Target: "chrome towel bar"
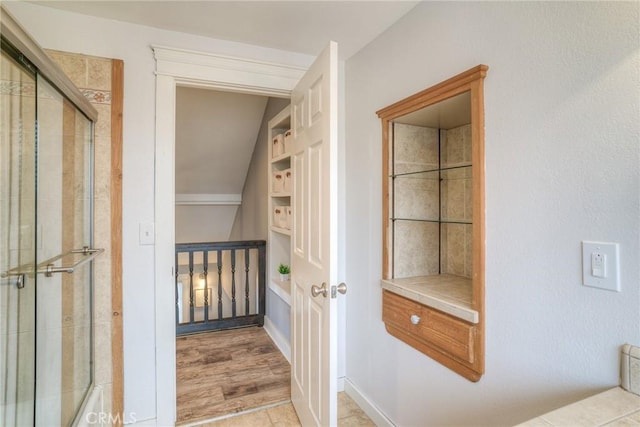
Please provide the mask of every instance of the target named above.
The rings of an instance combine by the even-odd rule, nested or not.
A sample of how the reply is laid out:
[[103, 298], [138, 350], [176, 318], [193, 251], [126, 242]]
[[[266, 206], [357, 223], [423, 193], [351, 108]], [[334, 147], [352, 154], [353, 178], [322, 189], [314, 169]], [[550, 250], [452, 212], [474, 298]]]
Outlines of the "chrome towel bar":
[[[55, 273], [73, 273], [75, 269], [91, 261], [103, 252], [104, 252], [104, 248], [96, 249], [85, 246], [81, 249], [72, 250], [66, 253], [59, 255], [44, 262], [38, 266], [38, 273], [44, 273], [46, 277], [50, 277]], [[82, 254], [86, 256], [74, 264], [69, 266], [54, 267], [53, 262], [70, 254]], [[42, 265], [46, 266], [42, 269]]]
[[[73, 273], [75, 269], [91, 261], [99, 255], [104, 252], [104, 248], [90, 248], [86, 246], [81, 249], [74, 249], [51, 258], [39, 264], [36, 273], [44, 273], [46, 277], [51, 277], [55, 273]], [[84, 257], [72, 265], [66, 266], [55, 267], [53, 262], [71, 254], [81, 254], [86, 256]], [[5, 277], [32, 273], [32, 270], [25, 269], [24, 266], [20, 266], [0, 274], [1, 277]]]

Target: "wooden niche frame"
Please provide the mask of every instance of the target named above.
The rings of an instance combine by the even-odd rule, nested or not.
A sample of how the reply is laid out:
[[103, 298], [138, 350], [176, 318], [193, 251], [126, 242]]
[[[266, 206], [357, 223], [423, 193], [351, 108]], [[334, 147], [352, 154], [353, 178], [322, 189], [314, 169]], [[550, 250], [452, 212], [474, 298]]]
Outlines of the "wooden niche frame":
[[[382, 109], [376, 112], [382, 122], [383, 152], [382, 174], [383, 214], [383, 282], [383, 319], [389, 333], [471, 381], [478, 381], [484, 373], [485, 277], [485, 195], [484, 108], [484, 79], [489, 67], [485, 65], [479, 65], [464, 72]], [[415, 286], [407, 291], [397, 288], [389, 288], [384, 284], [394, 281], [393, 223], [392, 212], [393, 207], [392, 190], [393, 181], [391, 176], [393, 156], [390, 150], [393, 146], [391, 126], [394, 121], [406, 115], [466, 92], [470, 92], [472, 180], [472, 256], [471, 279], [465, 279], [470, 283], [469, 300], [463, 308], [474, 315], [475, 321], [458, 317], [454, 312], [441, 311], [441, 307], [431, 302], [440, 297], [429, 294], [429, 290], [416, 290]]]

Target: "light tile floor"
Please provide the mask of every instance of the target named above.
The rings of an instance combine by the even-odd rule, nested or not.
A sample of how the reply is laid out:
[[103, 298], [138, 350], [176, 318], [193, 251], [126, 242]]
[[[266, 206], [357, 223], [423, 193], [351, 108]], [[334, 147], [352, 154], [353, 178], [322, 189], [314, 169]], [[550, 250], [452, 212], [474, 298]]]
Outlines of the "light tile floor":
[[[289, 402], [257, 411], [231, 417], [216, 421], [197, 424], [201, 427], [296, 427], [301, 426], [292, 404]], [[338, 427], [375, 427], [375, 425], [350, 397], [343, 392], [338, 394]]]

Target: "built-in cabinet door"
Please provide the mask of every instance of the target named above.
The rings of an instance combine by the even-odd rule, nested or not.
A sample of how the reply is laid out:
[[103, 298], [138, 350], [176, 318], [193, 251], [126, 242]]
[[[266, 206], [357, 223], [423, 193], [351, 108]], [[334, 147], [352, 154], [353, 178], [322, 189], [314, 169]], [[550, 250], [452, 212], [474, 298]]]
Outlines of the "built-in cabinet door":
[[305, 426], [324, 426], [335, 425], [337, 421], [337, 308], [336, 299], [331, 297], [331, 286], [337, 284], [337, 136], [337, 44], [331, 42], [306, 73], [292, 93], [292, 118], [291, 123], [294, 141], [291, 164], [293, 175], [293, 214], [291, 268], [291, 315], [292, 367], [291, 380], [292, 400], [301, 423]]

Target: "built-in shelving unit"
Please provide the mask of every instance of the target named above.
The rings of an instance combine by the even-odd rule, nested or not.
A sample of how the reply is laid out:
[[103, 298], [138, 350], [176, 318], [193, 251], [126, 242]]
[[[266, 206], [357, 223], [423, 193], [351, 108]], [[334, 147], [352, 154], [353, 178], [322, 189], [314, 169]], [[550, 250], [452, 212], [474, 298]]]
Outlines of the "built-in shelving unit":
[[[401, 289], [404, 295], [420, 297], [417, 287], [411, 293], [406, 283], [420, 283], [428, 293], [436, 292], [442, 303], [440, 310], [455, 316], [468, 311], [467, 319], [477, 319], [478, 315], [471, 305], [472, 284], [473, 184], [470, 95], [468, 91], [444, 101], [437, 107], [441, 112], [437, 114], [409, 114], [397, 118], [391, 122], [389, 150], [389, 181], [391, 197], [388, 208], [391, 251], [390, 277], [382, 285], [398, 293]], [[425, 301], [436, 301], [431, 295], [425, 295]]]
[[481, 65], [378, 111], [383, 131], [383, 249], [383, 318], [388, 332], [470, 380], [478, 381], [484, 372], [484, 130], [483, 81], [488, 67]]
[[268, 122], [268, 142], [269, 146], [268, 153], [268, 183], [269, 193], [268, 202], [269, 222], [267, 264], [267, 281], [269, 288], [285, 302], [290, 305], [291, 286], [290, 281], [281, 281], [278, 266], [282, 264], [290, 266], [291, 262], [291, 254], [292, 196], [291, 186], [292, 182], [291, 159], [291, 141], [287, 134], [290, 130], [291, 124], [291, 118], [290, 107], [287, 107]]

